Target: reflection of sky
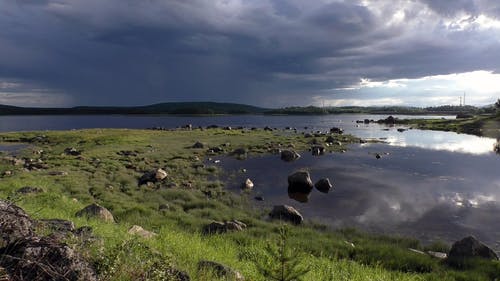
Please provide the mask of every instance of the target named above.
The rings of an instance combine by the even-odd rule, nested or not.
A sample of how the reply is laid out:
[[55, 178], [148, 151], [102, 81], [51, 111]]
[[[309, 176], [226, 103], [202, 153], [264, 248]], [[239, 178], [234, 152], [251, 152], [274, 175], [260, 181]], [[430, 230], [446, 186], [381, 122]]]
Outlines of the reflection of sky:
[[[348, 152], [331, 154], [319, 157], [314, 157], [305, 152], [299, 160], [289, 163], [282, 162], [278, 156], [255, 158], [243, 161], [228, 159], [222, 159], [221, 165], [232, 172], [245, 167], [247, 173], [238, 173], [228, 185], [238, 190], [241, 183], [247, 178], [251, 178], [255, 185], [252, 196], [261, 195], [265, 198], [264, 205], [289, 204], [299, 209], [306, 218], [311, 218], [336, 227], [350, 226], [359, 227], [380, 232], [393, 232], [415, 236], [424, 240], [442, 239], [450, 242], [471, 234], [476, 235], [499, 250], [500, 244], [494, 244], [500, 236], [500, 225], [497, 220], [500, 209], [500, 175], [497, 170], [500, 165], [500, 157], [490, 154], [455, 153], [448, 150], [433, 150], [411, 147], [401, 147], [382, 144], [354, 145]], [[308, 169], [314, 182], [324, 177], [329, 177], [334, 187], [330, 193], [324, 194], [314, 190], [310, 195], [308, 203], [300, 203], [287, 197], [287, 176], [298, 169]], [[377, 160], [374, 153], [380, 153], [383, 157]]]
[[383, 141], [387, 142], [389, 145], [405, 147], [416, 147], [434, 150], [444, 150], [454, 152], [477, 154], [491, 153], [496, 140], [492, 138], [477, 137], [477, 136], [463, 134], [459, 134], [452, 132], [413, 130], [409, 130], [402, 133], [396, 131], [396, 129], [392, 129], [389, 131], [384, 131]]

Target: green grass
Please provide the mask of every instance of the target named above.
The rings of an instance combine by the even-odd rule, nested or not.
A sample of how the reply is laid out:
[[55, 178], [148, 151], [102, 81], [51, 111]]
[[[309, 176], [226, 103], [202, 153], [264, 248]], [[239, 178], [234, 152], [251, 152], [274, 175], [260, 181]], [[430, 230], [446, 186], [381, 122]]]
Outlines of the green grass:
[[397, 123], [413, 126], [419, 129], [430, 130], [451, 131], [459, 133], [463, 133], [500, 139], [500, 115], [481, 115], [469, 118], [457, 119], [410, 119], [398, 120]]
[[[13, 171], [12, 176], [4, 176], [0, 182], [0, 196], [11, 200], [23, 208], [34, 218], [57, 218], [71, 220], [78, 226], [90, 225], [101, 241], [90, 247], [82, 246], [76, 241], [67, 241], [82, 252], [97, 268], [102, 280], [162, 280], [161, 271], [171, 266], [187, 271], [193, 280], [219, 280], [208, 273], [198, 272], [197, 263], [201, 260], [213, 260], [227, 265], [241, 272], [247, 280], [264, 280], [250, 257], [265, 254], [265, 246], [278, 240], [279, 223], [262, 219], [269, 210], [254, 210], [245, 194], [239, 195], [228, 193], [217, 179], [221, 171], [217, 166], [200, 166], [204, 158], [212, 156], [204, 149], [191, 149], [191, 145], [198, 140], [210, 146], [222, 146], [227, 154], [239, 147], [247, 148], [250, 155], [268, 153], [271, 149], [292, 144], [299, 150], [307, 150], [310, 139], [294, 133], [282, 131], [200, 130], [187, 131], [105, 130], [94, 129], [62, 132], [37, 132], [0, 134], [0, 141], [15, 143], [44, 134], [47, 142], [31, 142], [18, 156], [41, 159], [49, 169], [29, 172], [4, 160], [0, 162], [0, 172]], [[500, 271], [499, 262], [473, 261], [459, 271], [433, 258], [411, 252], [408, 248], [425, 249], [416, 239], [367, 234], [351, 229], [333, 231], [324, 226], [309, 222], [304, 225], [290, 228], [289, 244], [303, 259], [302, 263], [311, 268], [304, 280], [492, 280]], [[202, 226], [214, 220], [225, 220], [238, 219], [247, 224], [248, 228], [241, 232], [207, 236], [201, 234]], [[75, 213], [86, 205], [95, 202], [108, 208], [116, 218], [116, 224], [75, 217]], [[138, 180], [144, 171], [162, 167], [169, 175], [165, 181], [151, 186], [138, 186]], [[145, 240], [134, 238], [126, 232], [134, 223], [159, 234], [154, 238]], [[36, 186], [45, 189], [44, 193], [20, 196], [14, 192], [24, 186]], [[71, 156], [63, 153], [68, 146], [82, 151], [81, 156]], [[426, 246], [426, 250], [443, 250], [449, 246], [438, 243]], [[347, 144], [357, 140], [349, 136], [336, 136], [342, 143]], [[66, 171], [66, 176], [50, 176], [49, 171]], [[119, 151], [136, 151], [134, 156], [119, 155]], [[329, 146], [328, 150], [341, 151], [345, 146]], [[45, 150], [41, 155], [32, 152]], [[161, 205], [169, 207], [160, 210]]]

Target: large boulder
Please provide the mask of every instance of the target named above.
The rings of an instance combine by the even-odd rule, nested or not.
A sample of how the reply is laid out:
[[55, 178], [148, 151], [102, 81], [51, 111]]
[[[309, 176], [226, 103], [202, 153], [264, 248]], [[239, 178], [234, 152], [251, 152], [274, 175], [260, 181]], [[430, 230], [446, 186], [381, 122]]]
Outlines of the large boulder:
[[198, 270], [201, 271], [208, 271], [213, 272], [213, 274], [220, 278], [224, 278], [224, 280], [239, 281], [243, 281], [244, 279], [243, 275], [239, 272], [227, 266], [217, 262], [211, 261], [203, 260], [198, 263]]
[[281, 160], [288, 162], [294, 161], [295, 160], [301, 157], [300, 154], [299, 154], [293, 150], [285, 150], [281, 151]]
[[52, 238], [46, 237], [41, 238], [37, 237], [26, 237], [25, 239], [19, 240], [0, 250], [1, 255], [0, 264], [7, 272], [11, 280], [19, 280], [42, 281], [46, 280], [61, 281], [73, 280], [78, 281], [92, 281], [97, 280], [95, 272], [90, 265], [81, 258], [79, 254], [65, 244], [58, 241]]
[[276, 207], [275, 205], [269, 215], [272, 219], [277, 219], [291, 222], [295, 224], [301, 224], [303, 221], [303, 216], [294, 208], [290, 206], [286, 205], [277, 205]]
[[327, 178], [323, 178], [321, 179], [315, 183], [315, 188], [319, 191], [324, 193], [328, 193], [331, 188], [332, 188], [332, 184], [331, 184], [329, 179]]
[[29, 217], [22, 209], [11, 203], [7, 201], [0, 199], [0, 248], [7, 246], [9, 244], [26, 237], [30, 237], [34, 235], [34, 223]]
[[89, 205], [79, 211], [75, 214], [77, 217], [81, 217], [94, 218], [108, 222], [113, 222], [115, 221], [113, 216], [111, 212], [107, 209], [99, 205], [94, 203], [94, 204]]
[[313, 188], [313, 185], [309, 172], [305, 171], [298, 171], [288, 176], [288, 192], [291, 193], [299, 192], [302, 193], [310, 193]]
[[471, 258], [475, 257], [493, 260], [498, 260], [498, 255], [490, 248], [472, 236], [468, 236], [459, 241], [458, 241], [453, 244], [448, 256], [449, 260], [453, 260], [467, 258]]

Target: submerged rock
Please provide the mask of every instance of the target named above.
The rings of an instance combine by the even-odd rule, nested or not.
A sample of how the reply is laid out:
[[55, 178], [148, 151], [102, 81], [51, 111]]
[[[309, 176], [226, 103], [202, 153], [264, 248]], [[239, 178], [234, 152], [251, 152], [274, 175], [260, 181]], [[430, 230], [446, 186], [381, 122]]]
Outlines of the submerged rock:
[[277, 205], [276, 207], [275, 205], [269, 215], [271, 219], [275, 219], [292, 222], [292, 223], [297, 224], [301, 224], [303, 221], [303, 216], [294, 208], [290, 206], [286, 205]]

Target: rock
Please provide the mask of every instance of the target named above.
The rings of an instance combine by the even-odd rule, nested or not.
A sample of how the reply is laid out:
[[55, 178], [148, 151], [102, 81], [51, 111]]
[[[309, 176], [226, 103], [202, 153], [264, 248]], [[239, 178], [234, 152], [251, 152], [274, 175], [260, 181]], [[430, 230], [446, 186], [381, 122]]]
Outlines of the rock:
[[337, 127], [333, 127], [330, 129], [330, 133], [341, 134], [343, 134], [343, 129]]
[[26, 186], [17, 190], [16, 193], [21, 194], [32, 194], [41, 193], [45, 191], [41, 188], [37, 187]]
[[273, 131], [273, 129], [271, 127], [267, 126], [265, 128], [264, 126], [264, 131]]
[[47, 175], [56, 176], [64, 176], [68, 175], [68, 173], [64, 171], [52, 171], [47, 173], [49, 174]]
[[336, 139], [332, 136], [328, 136], [325, 141], [327, 143], [333, 143], [335, 140]]
[[134, 157], [138, 156], [138, 155], [137, 151], [124, 150], [120, 150], [122, 151], [117, 152], [118, 155], [128, 157]]
[[306, 138], [310, 138], [314, 136], [313, 135], [309, 133], [308, 133], [304, 134], [305, 139]]
[[244, 279], [243, 275], [239, 272], [227, 266], [217, 262], [204, 260], [201, 260], [198, 264], [198, 270], [201, 271], [210, 271], [214, 273], [218, 278], [225, 278], [225, 280], [238, 281], [243, 281]]
[[13, 204], [7, 201], [0, 199], [0, 249], [18, 240], [26, 237], [30, 237], [34, 235], [34, 223], [24, 211], [24, 210]]
[[407, 130], [407, 129], [402, 128], [398, 128], [397, 131], [399, 132], [403, 132]]
[[110, 211], [103, 207], [99, 205], [94, 203], [94, 204], [89, 205], [75, 214], [75, 216], [80, 217], [94, 218], [108, 222], [115, 222], [114, 218]]
[[155, 176], [156, 181], [161, 181], [165, 179], [168, 175], [166, 171], [160, 168], [156, 170], [155, 173], [154, 178]]
[[382, 156], [378, 153], [376, 153], [375, 156], [376, 159], [380, 159], [381, 157]]
[[392, 117], [394, 116], [389, 116], [385, 119], [381, 119], [377, 121], [378, 123], [387, 124], [388, 124], [392, 125], [396, 123], [396, 118]]
[[246, 190], [251, 190], [252, 188], [253, 190], [254, 184], [251, 180], [247, 178], [243, 184], [242, 183], [242, 188]]
[[8, 170], [6, 171], [4, 171], [2, 175], [2, 176], [6, 177], [7, 176], [11, 176], [13, 174], [12, 171]]
[[205, 147], [206, 146], [202, 143], [198, 141], [192, 145], [192, 148], [199, 149], [201, 149]]
[[2, 250], [2, 257], [0, 260], [1, 266], [5, 268], [12, 280], [19, 280], [42, 281], [48, 280], [57, 281], [66, 281], [70, 280], [79, 281], [97, 281], [96, 274], [90, 265], [81, 258], [79, 254], [65, 244], [61, 243], [56, 240], [49, 237], [40, 238], [36, 237], [27, 237], [10, 245]]
[[148, 239], [153, 237], [157, 235], [156, 233], [148, 231], [137, 225], [133, 225], [128, 231], [129, 234], [141, 236], [143, 238]]
[[221, 222], [217, 221], [214, 221], [209, 224], [204, 226], [202, 230], [202, 233], [207, 235], [211, 234], [215, 234], [224, 233], [231, 231], [241, 231], [247, 227], [243, 222], [236, 220], [232, 220], [230, 221]]
[[369, 124], [370, 122], [370, 120], [368, 119], [364, 119], [364, 124]]
[[225, 151], [220, 147], [212, 147], [210, 148], [209, 148], [208, 152], [211, 153], [220, 153]]
[[430, 256], [438, 259], [445, 259], [447, 258], [447, 254], [442, 252], [427, 251], [426, 253]]
[[166, 276], [170, 277], [166, 280], [179, 281], [189, 281], [191, 280], [189, 275], [185, 272], [177, 269], [175, 268], [168, 268], [166, 272]]
[[81, 152], [77, 150], [78, 149], [71, 147], [69, 147], [64, 149], [64, 152], [66, 155], [77, 156], [81, 155]]
[[41, 219], [40, 221], [39, 219], [39, 224], [43, 227], [47, 228], [53, 231], [58, 232], [66, 233], [75, 231], [75, 226], [73, 222], [67, 220], [59, 219]]
[[311, 151], [313, 156], [317, 156], [324, 155], [325, 151], [325, 147], [324, 147], [320, 145], [316, 145], [311, 147]]
[[322, 179], [321, 179], [315, 183], [315, 188], [319, 191], [324, 193], [328, 193], [332, 187], [332, 185], [329, 180], [328, 178], [324, 178]]
[[303, 221], [303, 216], [294, 208], [290, 206], [286, 205], [277, 205], [276, 207], [275, 205], [269, 215], [272, 219], [277, 219], [291, 222], [295, 224], [301, 224]]
[[192, 130], [193, 127], [192, 124], [187, 124], [182, 127], [183, 128], [188, 130]]
[[305, 171], [298, 171], [288, 176], [288, 189], [289, 193], [293, 193], [297, 192], [304, 193], [310, 193], [313, 188], [313, 184], [311, 180], [309, 172]]
[[461, 240], [454, 243], [449, 253], [448, 259], [459, 259], [476, 257], [481, 258], [492, 260], [498, 260], [498, 255], [490, 248], [472, 236], [465, 237]]
[[239, 148], [235, 149], [232, 153], [232, 154], [237, 155], [246, 155], [248, 153], [247, 149], [243, 148]]
[[264, 201], [264, 198], [261, 196], [256, 196], [253, 198], [257, 201]]
[[281, 153], [281, 160], [288, 162], [290, 162], [295, 160], [301, 157], [300, 154], [299, 154], [293, 150], [282, 150]]
[[165, 179], [168, 175], [166, 171], [160, 168], [158, 168], [158, 169], [150, 171], [144, 173], [139, 180], [139, 185], [148, 184], [150, 181], [150, 183], [154, 183], [159, 182]]

